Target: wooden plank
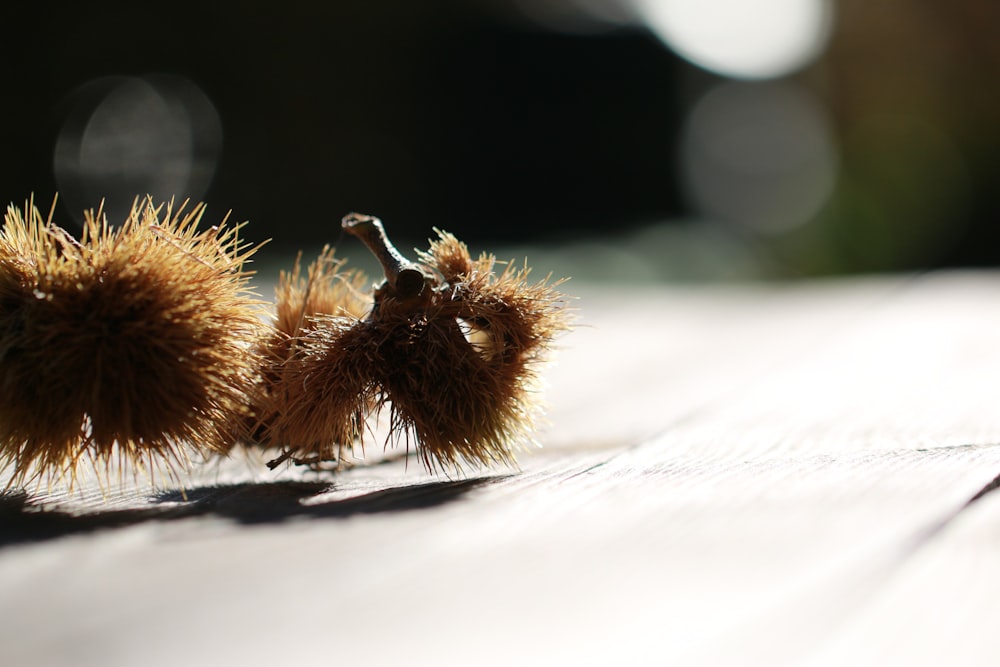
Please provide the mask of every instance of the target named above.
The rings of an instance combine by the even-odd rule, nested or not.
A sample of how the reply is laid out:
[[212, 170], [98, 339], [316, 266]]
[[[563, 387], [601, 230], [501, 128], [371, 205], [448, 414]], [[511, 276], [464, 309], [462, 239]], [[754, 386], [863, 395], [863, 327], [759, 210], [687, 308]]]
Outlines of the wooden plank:
[[998, 619], [997, 601], [1000, 597], [1000, 579], [994, 571], [1000, 552], [1000, 494], [990, 494], [941, 526], [941, 531], [920, 542], [911, 557], [887, 576], [878, 596], [852, 616], [841, 631], [816, 653], [814, 664], [843, 665], [846, 658], [871, 664], [894, 665], [977, 665], [996, 664], [996, 631]]
[[[429, 476], [413, 461], [393, 460], [328, 476], [289, 469], [276, 475], [239, 459], [195, 470], [186, 500], [173, 487], [154, 494], [139, 484], [103, 494], [91, 487], [72, 497], [57, 488], [32, 500], [60, 510], [34, 542], [0, 549], [0, 642], [14, 665], [59, 665], [346, 663], [391, 664], [769, 664], [784, 663], [875, 664], [952, 655], [966, 664], [994, 664], [986, 642], [990, 597], [1000, 579], [985, 565], [997, 555], [988, 531], [994, 497], [965, 505], [1000, 472], [1000, 412], [991, 405], [1000, 376], [998, 276], [976, 273], [787, 286], [636, 288], [579, 287], [583, 327], [570, 336], [550, 378], [551, 423], [517, 471], [495, 470], [456, 481]], [[913, 625], [934, 624], [934, 604], [978, 614], [979, 621], [919, 631], [921, 651], [898, 648]]]

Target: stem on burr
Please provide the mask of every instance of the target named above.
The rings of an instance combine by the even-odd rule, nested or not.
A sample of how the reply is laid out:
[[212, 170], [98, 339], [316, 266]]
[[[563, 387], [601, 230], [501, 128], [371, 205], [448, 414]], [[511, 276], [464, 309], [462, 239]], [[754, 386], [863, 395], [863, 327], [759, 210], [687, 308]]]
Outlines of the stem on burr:
[[415, 264], [404, 257], [391, 243], [379, 218], [359, 213], [350, 213], [342, 219], [342, 228], [358, 238], [366, 245], [380, 263], [390, 286], [401, 299], [417, 296], [424, 288], [425, 276]]

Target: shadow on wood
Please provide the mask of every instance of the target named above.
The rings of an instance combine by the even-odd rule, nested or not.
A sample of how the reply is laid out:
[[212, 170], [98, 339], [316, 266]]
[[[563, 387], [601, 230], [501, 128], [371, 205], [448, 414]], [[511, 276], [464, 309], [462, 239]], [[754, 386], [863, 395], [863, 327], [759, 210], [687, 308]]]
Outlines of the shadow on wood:
[[303, 500], [316, 497], [335, 488], [331, 483], [293, 481], [206, 486], [189, 490], [164, 492], [152, 498], [154, 505], [148, 508], [111, 510], [91, 513], [76, 513], [44, 507], [23, 491], [0, 493], [0, 548], [14, 544], [42, 541], [70, 535], [129, 526], [151, 521], [167, 521], [203, 516], [222, 517], [243, 524], [279, 523], [293, 518], [324, 519], [339, 519], [361, 514], [389, 513], [433, 508], [457, 500], [473, 489], [502, 480], [509, 476], [491, 476], [470, 479], [430, 482], [380, 490], [344, 499], [304, 504]]

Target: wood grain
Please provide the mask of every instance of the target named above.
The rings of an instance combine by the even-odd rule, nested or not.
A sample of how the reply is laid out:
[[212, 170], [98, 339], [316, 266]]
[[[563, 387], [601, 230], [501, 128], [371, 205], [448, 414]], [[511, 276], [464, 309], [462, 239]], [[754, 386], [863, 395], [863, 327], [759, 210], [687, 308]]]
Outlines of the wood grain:
[[415, 460], [383, 455], [377, 442], [366, 446], [371, 462], [335, 474], [269, 470], [251, 457], [197, 466], [180, 486], [125, 482], [103, 490], [90, 481], [71, 495], [61, 488], [5, 496], [0, 507], [0, 645], [9, 665], [523, 664], [596, 665], [627, 664], [1000, 664], [991, 642], [997, 619], [1000, 495], [987, 492], [1000, 472], [1000, 345], [1000, 275], [981, 272], [786, 285], [655, 287], [576, 285], [582, 325], [562, 341], [562, 352], [548, 374], [549, 424], [520, 458], [520, 469], [482, 471], [457, 480], [427, 475]]

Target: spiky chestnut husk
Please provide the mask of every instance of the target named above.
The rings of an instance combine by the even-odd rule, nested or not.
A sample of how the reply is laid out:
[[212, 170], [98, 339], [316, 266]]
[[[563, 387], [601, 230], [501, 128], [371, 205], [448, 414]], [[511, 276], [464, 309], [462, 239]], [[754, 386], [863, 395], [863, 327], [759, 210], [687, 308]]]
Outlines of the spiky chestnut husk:
[[260, 365], [252, 345], [264, 329], [259, 301], [250, 293], [245, 262], [255, 251], [238, 239], [239, 226], [221, 225], [198, 231], [205, 206], [158, 206], [148, 199], [135, 203], [127, 220], [119, 227], [110, 226], [100, 210], [87, 212], [80, 241], [42, 217], [34, 206], [8, 209], [0, 239], [0, 467], [13, 467], [12, 485], [38, 477], [75, 477], [79, 463], [86, 461], [107, 471], [113, 463], [128, 463], [151, 470], [186, 463], [190, 453], [223, 452], [238, 434], [249, 404], [248, 394]]
[[414, 265], [391, 247], [377, 218], [353, 214], [344, 218], [344, 228], [362, 239], [382, 262], [387, 281], [374, 292], [372, 310], [365, 318], [320, 316], [295, 342], [296, 349], [282, 369], [280, 381], [285, 401], [265, 436], [266, 441], [286, 448], [286, 456], [302, 460], [323, 460], [335, 457], [342, 447], [362, 438], [366, 418], [388, 407], [391, 440], [414, 444], [427, 469], [514, 463], [515, 450], [533, 427], [538, 408], [537, 372], [556, 335], [569, 328], [566, 300], [549, 280], [530, 282], [528, 269], [509, 265], [498, 271], [496, 257], [486, 254], [473, 261], [465, 245], [443, 231]]
[[316, 328], [318, 317], [323, 316], [356, 319], [363, 317], [371, 307], [366, 294], [366, 277], [360, 272], [344, 269], [344, 260], [335, 257], [333, 249], [327, 245], [302, 275], [302, 253], [297, 256], [291, 271], [281, 271], [275, 291], [275, 308], [269, 333], [261, 339], [258, 349], [262, 362], [259, 389], [254, 393], [255, 403], [248, 427], [248, 434], [241, 444], [250, 445], [258, 444], [268, 428], [275, 420], [279, 412], [296, 400], [286, 395], [288, 390], [281, 382], [283, 368], [296, 350], [298, 340], [307, 332]]
[[366, 293], [367, 278], [358, 271], [344, 268], [345, 260], [334, 257], [334, 251], [330, 246], [326, 246], [315, 261], [307, 267], [306, 275], [302, 276], [300, 252], [291, 272], [280, 271], [276, 292], [274, 327], [288, 339], [296, 338], [303, 330], [315, 328], [314, 321], [317, 315], [363, 317], [370, 308]]

